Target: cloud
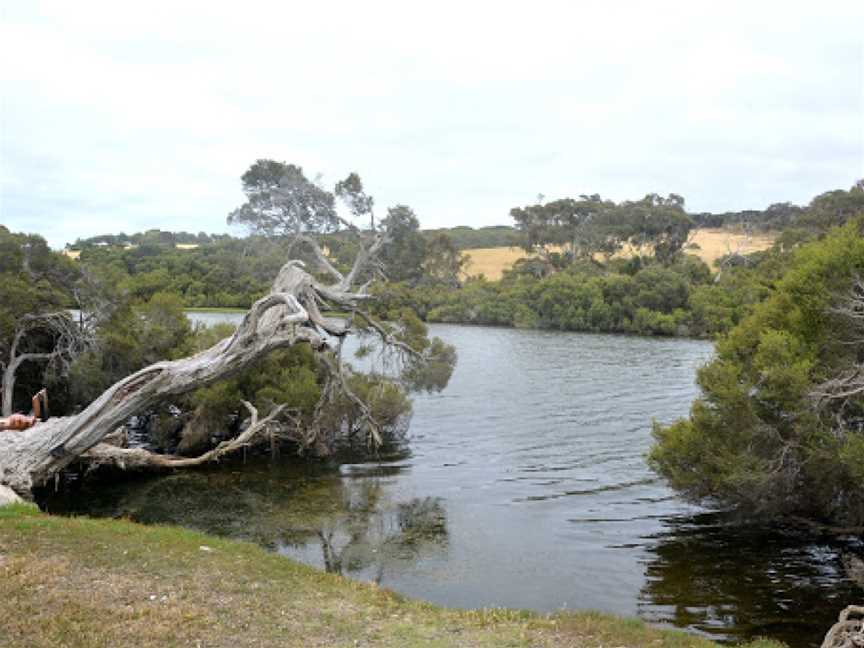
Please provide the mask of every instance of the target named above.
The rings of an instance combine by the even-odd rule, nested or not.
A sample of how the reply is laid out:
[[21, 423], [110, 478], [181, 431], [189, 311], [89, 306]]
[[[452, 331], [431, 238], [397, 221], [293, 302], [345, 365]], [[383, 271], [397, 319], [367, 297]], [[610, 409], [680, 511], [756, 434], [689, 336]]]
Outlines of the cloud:
[[331, 182], [356, 169], [382, 206], [401, 202], [414, 206], [424, 226], [506, 224], [510, 207], [532, 201], [539, 191], [551, 197], [596, 192], [615, 199], [635, 198], [650, 191], [682, 193], [694, 210], [743, 209], [786, 200], [805, 202], [820, 191], [847, 186], [864, 174], [864, 46], [860, 32], [864, 11], [858, 2], [784, 3], [564, 3], [540, 1], [528, 6], [504, 3], [242, 3], [0, 3], [0, 222], [15, 230], [39, 231], [56, 247], [83, 235], [151, 228], [225, 231], [225, 214], [242, 201], [238, 177], [256, 158], [271, 157], [296, 163]]

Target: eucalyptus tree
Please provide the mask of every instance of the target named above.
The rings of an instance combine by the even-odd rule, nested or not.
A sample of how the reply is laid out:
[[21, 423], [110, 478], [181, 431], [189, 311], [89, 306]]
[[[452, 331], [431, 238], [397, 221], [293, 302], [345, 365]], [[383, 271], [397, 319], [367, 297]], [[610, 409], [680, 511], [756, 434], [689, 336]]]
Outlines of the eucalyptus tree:
[[[129, 468], [176, 468], [198, 465], [271, 436], [272, 429], [292, 414], [277, 404], [263, 417], [247, 402], [251, 422], [242, 433], [198, 457], [174, 457], [102, 443], [131, 416], [167, 399], [183, 395], [230, 377], [276, 350], [305, 344], [314, 354], [326, 378], [313, 421], [297, 438], [312, 446], [331, 405], [338, 400], [353, 402], [370, 447], [382, 444], [382, 427], [363, 398], [351, 388], [353, 370], [342, 358], [342, 340], [358, 332], [370, 335], [379, 353], [388, 357], [392, 383], [402, 389], [440, 389], [447, 383], [456, 360], [455, 350], [437, 339], [429, 339], [421, 322], [407, 312], [397, 322], [379, 322], [368, 313], [369, 289], [380, 267], [380, 254], [392, 240], [387, 228], [374, 221], [372, 203], [355, 173], [336, 186], [335, 194], [307, 178], [300, 167], [270, 160], [257, 160], [241, 178], [247, 201], [228, 216], [229, 222], [247, 226], [252, 231], [287, 237], [312, 251], [318, 272], [313, 274], [301, 260], [289, 259], [280, 269], [268, 294], [254, 303], [232, 334], [193, 356], [156, 362], [113, 384], [76, 416], [51, 419], [20, 433], [0, 435], [0, 482], [25, 497], [72, 462], [83, 461]], [[338, 269], [318, 242], [319, 235], [337, 232], [356, 241], [357, 251], [351, 267]], [[342, 321], [323, 316], [327, 308], [349, 313]], [[349, 206], [350, 216], [342, 216], [336, 206], [336, 194]], [[369, 216], [368, 226], [354, 221]]]
[[560, 268], [575, 262], [594, 259], [599, 255], [608, 260], [627, 245], [637, 249], [648, 247], [657, 260], [665, 264], [671, 263], [687, 241], [693, 223], [684, 210], [684, 199], [674, 193], [665, 198], [655, 194], [649, 194], [639, 201], [627, 201], [617, 204], [594, 195], [580, 195], [579, 200], [568, 198], [512, 209], [511, 217], [515, 220], [523, 248], [527, 251], [536, 253], [554, 267]]
[[635, 247], [649, 246], [658, 262], [668, 264], [674, 261], [688, 240], [689, 234], [693, 226], [693, 222], [684, 209], [685, 202], [683, 197], [673, 193], [664, 198], [652, 192], [639, 201], [627, 201], [620, 204], [618, 210], [621, 216], [618, 220], [628, 235], [628, 242]]
[[450, 236], [443, 232], [438, 232], [427, 244], [425, 257], [423, 261], [423, 275], [426, 282], [455, 288], [459, 287], [465, 267], [470, 261], [470, 256], [460, 251], [456, 246]]
[[579, 200], [567, 198], [512, 209], [510, 213], [516, 224], [523, 248], [527, 251], [537, 253], [549, 263], [555, 266], [590, 258], [599, 253], [610, 256], [621, 248], [623, 240], [611, 216], [615, 206], [611, 201], [604, 201], [598, 194], [580, 196]]

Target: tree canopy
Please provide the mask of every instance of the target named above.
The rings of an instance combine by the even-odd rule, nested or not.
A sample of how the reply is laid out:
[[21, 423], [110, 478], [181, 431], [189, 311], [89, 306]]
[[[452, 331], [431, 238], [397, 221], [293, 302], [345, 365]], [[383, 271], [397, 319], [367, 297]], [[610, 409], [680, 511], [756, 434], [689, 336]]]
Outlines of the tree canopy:
[[272, 160], [261, 159], [255, 162], [242, 176], [242, 187], [248, 201], [228, 215], [229, 224], [244, 225], [254, 232], [271, 236], [329, 232], [338, 229], [340, 223], [336, 213], [334, 195], [306, 178], [301, 167]]
[[864, 272], [864, 221], [861, 217], [794, 251], [791, 263], [766, 299], [754, 307], [753, 312], [717, 343], [717, 357], [699, 371], [698, 382], [704, 394], [692, 406], [690, 417], [668, 426], [655, 425], [656, 443], [650, 461], [678, 490], [695, 499], [711, 498], [749, 512], [768, 515], [800, 515], [836, 524], [864, 525], [864, 503], [859, 496], [864, 488], [864, 368], [860, 362], [864, 354], [864, 287], [860, 279]]
[[649, 247], [660, 263], [669, 264], [683, 247], [693, 223], [684, 210], [684, 199], [674, 193], [665, 198], [652, 193], [637, 201], [627, 201], [617, 204], [595, 195], [582, 195], [578, 200], [567, 198], [511, 209], [511, 215], [521, 236], [521, 244], [528, 252], [538, 252], [554, 267], [560, 268], [581, 260], [591, 260], [598, 254], [608, 259], [627, 245], [637, 248]]

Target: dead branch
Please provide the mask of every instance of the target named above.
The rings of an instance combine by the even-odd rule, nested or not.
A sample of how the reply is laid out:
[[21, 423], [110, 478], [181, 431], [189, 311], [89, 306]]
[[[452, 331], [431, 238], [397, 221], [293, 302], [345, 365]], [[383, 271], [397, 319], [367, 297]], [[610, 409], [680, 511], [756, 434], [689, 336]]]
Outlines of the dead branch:
[[821, 648], [864, 648], [864, 606], [850, 605], [841, 612], [837, 623], [829, 630], [824, 639]]
[[114, 466], [124, 470], [135, 469], [171, 469], [195, 467], [211, 462], [215, 462], [225, 456], [258, 443], [269, 430], [271, 437], [279, 419], [285, 414], [286, 405], [278, 405], [264, 418], [259, 420], [258, 410], [248, 401], [241, 401], [250, 413], [251, 419], [247, 428], [237, 437], [223, 442], [211, 450], [193, 458], [164, 455], [148, 451], [142, 448], [123, 448], [105, 443], [100, 443], [83, 453], [79, 458], [91, 466]]
[[[2, 416], [9, 416], [13, 410], [13, 397], [17, 371], [26, 362], [34, 362], [45, 361], [62, 372], [76, 356], [83, 352], [92, 341], [92, 336], [88, 330], [84, 330], [73, 321], [66, 311], [22, 316], [19, 320], [18, 326], [14, 334], [7, 358], [3, 363], [1, 396], [2, 400]], [[24, 351], [28, 340], [39, 332], [53, 338], [51, 351]]]

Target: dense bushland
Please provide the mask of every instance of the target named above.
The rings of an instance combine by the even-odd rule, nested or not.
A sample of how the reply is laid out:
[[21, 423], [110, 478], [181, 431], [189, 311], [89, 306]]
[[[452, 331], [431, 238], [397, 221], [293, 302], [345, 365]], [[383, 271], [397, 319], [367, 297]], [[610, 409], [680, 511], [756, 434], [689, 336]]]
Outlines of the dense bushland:
[[774, 516], [796, 514], [837, 524], [864, 525], [864, 377], [864, 298], [861, 281], [864, 270], [864, 219], [859, 218], [794, 251], [788, 267], [764, 301], [717, 343], [717, 358], [701, 369], [697, 378], [703, 394], [693, 405], [690, 417], [668, 426], [655, 425], [656, 443], [650, 461], [678, 490], [695, 499], [709, 498], [750, 512]]

